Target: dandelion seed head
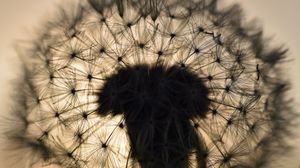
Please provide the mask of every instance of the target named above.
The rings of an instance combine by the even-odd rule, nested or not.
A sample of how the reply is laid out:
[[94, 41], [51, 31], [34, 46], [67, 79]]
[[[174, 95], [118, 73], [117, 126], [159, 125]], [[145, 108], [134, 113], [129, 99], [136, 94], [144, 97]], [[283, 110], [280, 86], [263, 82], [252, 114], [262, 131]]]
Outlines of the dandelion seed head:
[[216, 8], [217, 1], [197, 0], [182, 1], [89, 0], [66, 9], [62, 8], [57, 16], [44, 25], [45, 29], [26, 52], [24, 64], [24, 79], [21, 88], [22, 94], [15, 111], [21, 123], [16, 130], [8, 133], [8, 138], [16, 142], [18, 148], [36, 152], [39, 159], [29, 159], [30, 165], [41, 162], [47, 165], [56, 165], [62, 167], [92, 168], [97, 167], [189, 167], [211, 168], [220, 167], [264, 167], [271, 156], [270, 148], [276, 151], [274, 146], [282, 144], [276, 140], [281, 138], [285, 129], [279, 122], [287, 119], [289, 115], [282, 115], [283, 109], [290, 110], [283, 98], [286, 83], [276, 76], [280, 70], [275, 66], [284, 56], [285, 52], [277, 48], [268, 50], [264, 47], [260, 30], [255, 31], [241, 25], [241, 10], [236, 6], [222, 11]]

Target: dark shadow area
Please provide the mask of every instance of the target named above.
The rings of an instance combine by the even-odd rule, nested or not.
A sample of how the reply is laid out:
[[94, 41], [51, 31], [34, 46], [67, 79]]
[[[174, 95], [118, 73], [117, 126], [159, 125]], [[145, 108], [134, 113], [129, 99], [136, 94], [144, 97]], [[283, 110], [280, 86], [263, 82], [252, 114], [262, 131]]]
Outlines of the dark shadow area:
[[101, 89], [98, 100], [100, 105], [98, 112], [100, 116], [123, 114], [125, 118], [125, 122], [127, 127], [131, 145], [131, 157], [139, 162], [142, 168], [147, 168], [151, 167], [156, 168], [185, 168], [190, 166], [191, 162], [191, 155], [197, 156], [198, 167], [206, 167], [205, 154], [206, 153], [195, 129], [200, 125], [193, 125], [190, 121], [191, 118], [196, 116], [204, 118], [208, 110], [209, 101], [207, 98], [208, 90], [204, 85], [201, 79], [184, 67], [174, 66], [169, 67], [159, 66], [151, 67], [147, 65], [136, 65], [136, 66], [119, 69], [116, 73], [107, 78], [107, 81]]

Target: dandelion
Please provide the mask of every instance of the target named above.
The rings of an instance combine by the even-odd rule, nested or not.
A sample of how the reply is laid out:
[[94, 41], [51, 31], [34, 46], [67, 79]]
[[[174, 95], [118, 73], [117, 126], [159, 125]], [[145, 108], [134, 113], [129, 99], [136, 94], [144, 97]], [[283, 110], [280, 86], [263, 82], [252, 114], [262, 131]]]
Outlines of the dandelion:
[[15, 99], [16, 104], [10, 119], [11, 128], [5, 132], [9, 141], [8, 150], [15, 151], [16, 158], [23, 157], [29, 167], [38, 166], [54, 166], [70, 168], [111, 168], [128, 167], [155, 168], [174, 167], [178, 168], [255, 167], [265, 167], [283, 146], [291, 111], [284, 94], [288, 87], [287, 82], [281, 79], [279, 64], [285, 57], [286, 50], [279, 48], [269, 49], [262, 38], [262, 31], [243, 22], [240, 8], [236, 5], [224, 10], [217, 9], [217, 0], [160, 1], [154, 0], [145, 1], [127, 0], [91, 0], [76, 4], [66, 9], [61, 7], [57, 16], [43, 25], [43, 30], [22, 57], [24, 61], [24, 77], [21, 81]]

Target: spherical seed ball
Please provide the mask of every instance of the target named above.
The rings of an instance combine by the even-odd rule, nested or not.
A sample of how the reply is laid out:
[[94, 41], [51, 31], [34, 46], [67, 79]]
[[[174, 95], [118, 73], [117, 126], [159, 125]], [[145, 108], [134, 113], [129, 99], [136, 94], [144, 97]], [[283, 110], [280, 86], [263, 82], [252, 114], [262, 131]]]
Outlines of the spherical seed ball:
[[184, 168], [246, 167], [262, 167], [267, 165], [272, 153], [276, 152], [281, 145], [279, 140], [283, 137], [289, 114], [283, 114], [284, 110], [289, 111], [289, 106], [284, 101], [285, 81], [280, 80], [277, 64], [286, 54], [279, 48], [266, 50], [260, 31], [249, 27], [242, 27], [240, 10], [237, 5], [224, 11], [216, 9], [217, 1], [198, 0], [180, 1], [174, 0], [170, 1], [102, 0], [90, 0], [65, 9], [61, 9], [59, 14], [44, 25], [44, 29], [23, 56], [24, 60], [24, 79], [19, 89], [18, 102], [14, 115], [21, 125], [16, 125], [7, 133], [11, 148], [33, 153], [35, 157], [27, 159], [30, 165], [42, 164], [63, 167], [93, 168], [98, 167], [139, 167], [143, 168], [172, 167]]

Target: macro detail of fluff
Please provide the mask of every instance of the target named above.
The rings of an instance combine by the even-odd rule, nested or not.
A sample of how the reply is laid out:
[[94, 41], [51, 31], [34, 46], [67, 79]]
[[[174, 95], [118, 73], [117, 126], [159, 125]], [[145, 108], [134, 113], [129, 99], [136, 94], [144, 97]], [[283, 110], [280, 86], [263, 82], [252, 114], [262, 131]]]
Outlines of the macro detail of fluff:
[[285, 92], [288, 88], [287, 82], [281, 79], [280, 63], [285, 57], [286, 51], [280, 48], [269, 48], [262, 36], [262, 31], [254, 25], [244, 23], [241, 10], [237, 5], [224, 9], [218, 9], [216, 0], [161, 0], [88, 0], [59, 9], [57, 16], [44, 23], [38, 37], [19, 55], [24, 64], [23, 76], [13, 98], [15, 103], [12, 113], [8, 118], [7, 127], [5, 134], [7, 138], [7, 151], [11, 151], [16, 160], [24, 160], [27, 167], [42, 166], [54, 166], [66, 168], [130, 168], [134, 167], [149, 168], [235, 168], [265, 167], [284, 147], [291, 115], [289, 104], [285, 98]]

